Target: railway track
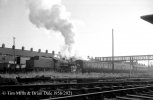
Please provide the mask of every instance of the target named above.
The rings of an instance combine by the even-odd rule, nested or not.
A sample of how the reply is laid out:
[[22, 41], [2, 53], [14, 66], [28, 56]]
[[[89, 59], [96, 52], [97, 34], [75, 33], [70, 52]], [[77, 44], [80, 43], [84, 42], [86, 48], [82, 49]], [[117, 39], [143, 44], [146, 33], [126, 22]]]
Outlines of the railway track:
[[120, 89], [105, 91], [100, 92], [88, 93], [76, 95], [61, 97], [54, 98], [44, 99], [40, 99], [43, 100], [153, 100], [153, 85], [146, 85], [148, 86], [143, 86], [130, 88]]
[[[136, 96], [141, 100], [143, 100], [139, 98], [152, 99], [148, 97], [151, 96], [151, 92], [153, 95], [153, 80], [143, 79], [145, 80], [140, 79], [142, 80], [132, 80], [108, 82], [101, 82], [81, 83], [63, 83], [55, 84], [35, 85], [6, 85], [0, 86], [0, 96], [1, 96], [6, 100], [10, 100], [8, 99], [15, 100], [41, 100], [39, 99], [44, 100], [77, 100], [79, 99], [84, 100], [106, 100], [110, 99], [123, 100], [133, 100], [133, 98], [136, 98]], [[149, 94], [150, 92], [150, 96]]]

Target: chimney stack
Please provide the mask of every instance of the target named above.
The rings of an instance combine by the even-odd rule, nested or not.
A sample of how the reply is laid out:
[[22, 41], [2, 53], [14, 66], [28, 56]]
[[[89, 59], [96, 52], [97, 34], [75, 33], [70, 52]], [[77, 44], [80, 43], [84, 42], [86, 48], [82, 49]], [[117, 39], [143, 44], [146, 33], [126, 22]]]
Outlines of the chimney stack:
[[22, 47], [22, 51], [24, 51], [25, 47], [23, 45]]
[[15, 49], [15, 45], [14, 46], [13, 44], [12, 49]]
[[41, 49], [38, 49], [38, 52], [41, 52]]
[[30, 50], [32, 53], [33, 49], [33, 48], [31, 48]]
[[61, 52], [58, 52], [58, 56], [60, 57], [61, 60], [62, 55], [61, 57]]
[[52, 53], [53, 57], [55, 55], [55, 51], [53, 49]]
[[5, 44], [3, 42], [2, 47], [3, 48], [5, 48]]
[[48, 50], [46, 50], [46, 53], [48, 53]]

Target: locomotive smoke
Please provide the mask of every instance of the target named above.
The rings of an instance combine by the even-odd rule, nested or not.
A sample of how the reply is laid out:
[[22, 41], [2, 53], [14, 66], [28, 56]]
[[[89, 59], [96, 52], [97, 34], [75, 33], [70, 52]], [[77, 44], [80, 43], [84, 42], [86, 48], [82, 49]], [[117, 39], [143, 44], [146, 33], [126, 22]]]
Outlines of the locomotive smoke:
[[64, 38], [65, 44], [64, 48], [63, 48], [62, 52], [67, 51], [70, 53], [71, 53], [72, 46], [74, 43], [74, 36], [73, 25], [71, 21], [70, 20], [70, 15], [66, 10], [64, 5], [62, 5], [60, 0], [28, 0], [29, 14], [29, 18], [31, 22], [39, 28], [42, 27], [47, 29], [48, 30], [53, 30], [61, 33]]

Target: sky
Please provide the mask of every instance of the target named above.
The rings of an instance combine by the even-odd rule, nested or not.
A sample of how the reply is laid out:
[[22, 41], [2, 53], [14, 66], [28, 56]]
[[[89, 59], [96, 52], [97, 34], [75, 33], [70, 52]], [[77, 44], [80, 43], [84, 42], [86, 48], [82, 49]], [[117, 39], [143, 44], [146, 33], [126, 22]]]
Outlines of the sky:
[[[86, 56], [97, 57], [112, 56], [112, 36], [111, 38], [112, 32], [112, 27], [114, 30], [114, 56], [139, 55], [144, 55], [153, 54], [153, 45], [152, 47], [153, 39], [153, 25], [139, 18], [144, 15], [153, 14], [153, 0], [61, 0], [60, 3], [63, 7], [64, 6], [67, 13], [65, 16], [73, 23], [74, 29], [74, 38], [75, 42], [73, 44], [75, 55], [86, 57]], [[60, 51], [64, 44], [64, 38], [60, 32], [53, 28], [47, 29], [41, 22], [40, 26], [33, 22], [29, 18], [29, 12], [30, 14], [28, 3], [31, 0], [0, 0], [0, 44], [5, 43], [5, 46], [10, 48], [13, 44], [13, 37], [16, 37], [15, 41], [16, 43], [16, 48], [20, 49], [23, 45], [26, 50], [30, 50], [31, 46], [36, 52], [40, 48], [44, 53], [47, 48], [51, 53], [53, 49], [56, 53]], [[43, 7], [47, 7], [48, 3], [47, 1], [52, 2], [56, 0], [46, 0], [46, 3]], [[42, 18], [47, 18], [45, 17], [39, 17]]]

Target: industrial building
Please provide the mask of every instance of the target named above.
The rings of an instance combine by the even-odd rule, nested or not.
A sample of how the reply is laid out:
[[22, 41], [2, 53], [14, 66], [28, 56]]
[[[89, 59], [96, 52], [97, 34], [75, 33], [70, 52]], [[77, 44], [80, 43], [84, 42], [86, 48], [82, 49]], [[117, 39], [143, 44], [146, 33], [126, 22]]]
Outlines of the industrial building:
[[48, 50], [45, 51], [47, 52], [41, 52], [41, 49], [40, 49], [37, 51], [33, 51], [33, 48], [32, 48], [29, 50], [25, 50], [25, 47], [23, 47], [20, 49], [16, 49], [14, 45], [13, 44], [12, 48], [9, 48], [5, 47], [5, 44], [2, 44], [1, 48], [0, 46], [0, 70], [3, 70], [8, 68], [10, 69], [21, 68], [25, 68], [27, 61], [31, 59], [33, 57], [37, 56], [38, 59], [36, 60], [32, 60], [37, 63], [40, 56], [41, 58], [42, 56], [41, 61], [43, 64], [44, 62], [45, 61], [46, 63], [46, 60], [43, 60], [43, 58], [53, 58], [55, 54], [53, 50], [52, 53], [48, 53]]

